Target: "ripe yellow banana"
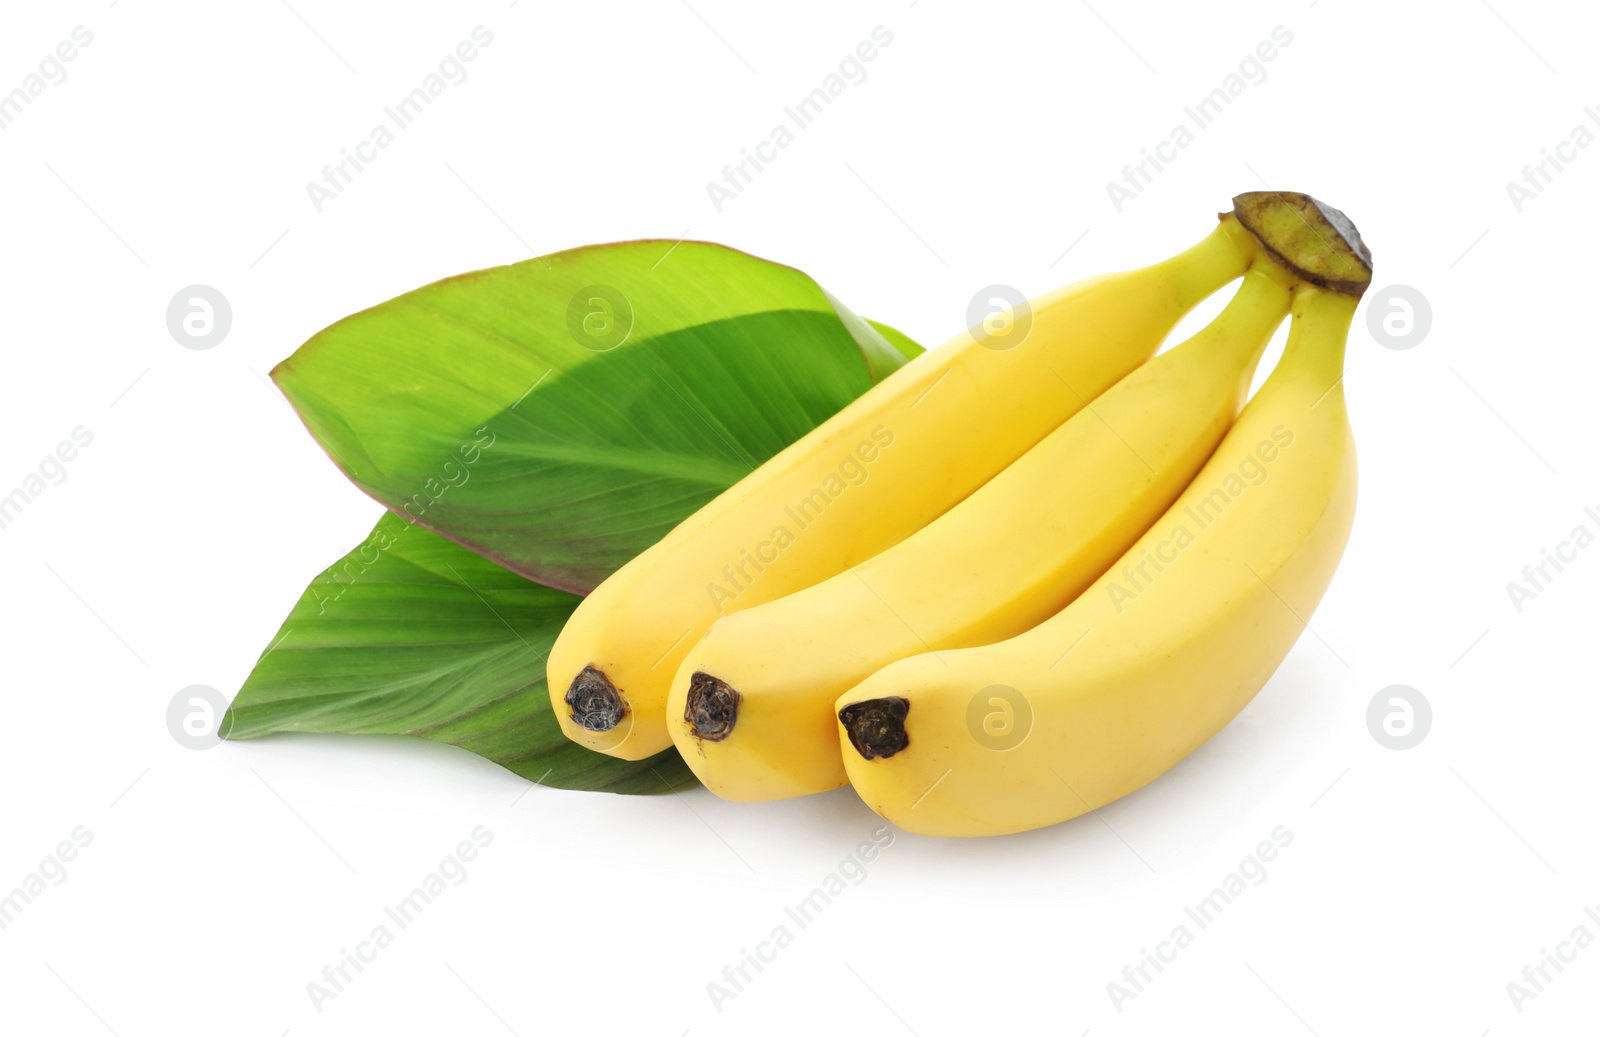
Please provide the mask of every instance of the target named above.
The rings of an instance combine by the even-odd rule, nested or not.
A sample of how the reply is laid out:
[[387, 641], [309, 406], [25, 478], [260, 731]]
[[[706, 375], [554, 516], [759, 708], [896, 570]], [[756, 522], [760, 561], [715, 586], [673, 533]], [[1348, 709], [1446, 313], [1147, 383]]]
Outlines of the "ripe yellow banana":
[[[1188, 309], [1245, 270], [1259, 245], [1231, 214], [1197, 246], [1152, 267], [1088, 280], [1033, 300], [1027, 333], [994, 337], [976, 328], [912, 361], [677, 526], [668, 536], [617, 571], [580, 604], [553, 647], [547, 664], [552, 705], [566, 735], [579, 743], [624, 759], [644, 759], [669, 745], [665, 706], [671, 681], [686, 653], [720, 616], [798, 591], [864, 561], [919, 529], [982, 485], [1091, 400], [1146, 359]], [[1021, 316], [1008, 310], [1001, 320], [1019, 321]]]
[[[1068, 607], [1027, 633], [992, 646], [911, 657], [882, 669], [837, 700], [841, 746], [850, 780], [871, 808], [910, 832], [956, 836], [1003, 834], [1042, 827], [1080, 815], [1151, 782], [1224, 726], [1267, 681], [1298, 637], [1329, 584], [1348, 537], [1357, 496], [1355, 452], [1341, 385], [1344, 344], [1357, 296], [1304, 283], [1296, 289], [1290, 338], [1282, 360], [1189, 488], [1116, 565]], [[1368, 261], [1356, 237], [1350, 249]]]
[[1215, 449], [1245, 401], [1257, 362], [1289, 307], [1294, 274], [1263, 251], [1224, 311], [1197, 335], [1132, 372], [970, 496], [918, 532], [863, 563], [791, 595], [726, 616], [688, 654], [676, 675], [666, 709], [672, 739], [702, 782], [717, 795], [734, 800], [765, 800], [825, 791], [846, 783], [833, 704], [840, 695], [885, 665], [912, 655], [987, 644], [1022, 633], [1062, 609], [1124, 552], [1179, 495]]

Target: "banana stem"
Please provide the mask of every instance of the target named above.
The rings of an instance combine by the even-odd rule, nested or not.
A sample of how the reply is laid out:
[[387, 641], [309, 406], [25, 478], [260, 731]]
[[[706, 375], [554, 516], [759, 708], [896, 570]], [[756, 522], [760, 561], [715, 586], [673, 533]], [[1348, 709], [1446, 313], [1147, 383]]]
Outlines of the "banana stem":
[[1265, 339], [1254, 331], [1262, 325], [1265, 316], [1276, 312], [1280, 321], [1289, 306], [1290, 291], [1295, 285], [1295, 275], [1274, 258], [1263, 252], [1256, 257], [1247, 271], [1233, 297], [1202, 333], [1223, 345], [1232, 344], [1241, 349], [1253, 349], [1258, 353], [1263, 351], [1270, 334]]
[[1257, 237], [1247, 230], [1230, 214], [1223, 214], [1219, 225], [1203, 239], [1188, 249], [1157, 264], [1151, 269], [1163, 271], [1170, 279], [1175, 298], [1198, 301], [1211, 295], [1224, 285], [1238, 277], [1260, 252], [1261, 244]]
[[1310, 284], [1303, 284], [1296, 287], [1291, 310], [1292, 324], [1279, 369], [1295, 372], [1296, 376], [1328, 387], [1330, 392], [1342, 385], [1347, 335], [1359, 302], [1358, 296], [1326, 289]]

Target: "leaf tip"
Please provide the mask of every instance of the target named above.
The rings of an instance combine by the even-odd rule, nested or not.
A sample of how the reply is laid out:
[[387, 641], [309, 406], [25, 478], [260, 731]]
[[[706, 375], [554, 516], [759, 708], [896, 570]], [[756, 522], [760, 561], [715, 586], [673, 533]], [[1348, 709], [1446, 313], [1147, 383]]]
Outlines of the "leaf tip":
[[234, 708], [231, 703], [218, 725], [217, 732], [218, 738], [224, 740], [231, 740], [234, 726]]

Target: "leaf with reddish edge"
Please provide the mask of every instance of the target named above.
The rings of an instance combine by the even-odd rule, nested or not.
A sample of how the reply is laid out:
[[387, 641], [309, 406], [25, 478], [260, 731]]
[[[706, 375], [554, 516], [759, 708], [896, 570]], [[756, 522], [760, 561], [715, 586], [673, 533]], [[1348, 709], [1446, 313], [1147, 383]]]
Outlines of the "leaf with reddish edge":
[[312, 339], [272, 373], [313, 434], [352, 481], [391, 508], [364, 542], [312, 581], [222, 719], [221, 736], [237, 740], [290, 731], [409, 735], [461, 746], [548, 786], [641, 794], [669, 792], [695, 783], [674, 749], [637, 763], [595, 754], [563, 737], [543, 682], [549, 646], [584, 591], [739, 478], [923, 350], [895, 328], [860, 319], [798, 271], [704, 243], [633, 242], [578, 250], [439, 282], [339, 322]]
[[638, 241], [588, 247], [440, 281], [351, 316], [320, 332], [274, 370], [273, 377], [319, 442], [353, 482], [389, 508], [538, 582], [583, 593], [744, 475], [905, 363], [919, 349], [901, 334], [854, 316], [803, 272], [705, 242]]

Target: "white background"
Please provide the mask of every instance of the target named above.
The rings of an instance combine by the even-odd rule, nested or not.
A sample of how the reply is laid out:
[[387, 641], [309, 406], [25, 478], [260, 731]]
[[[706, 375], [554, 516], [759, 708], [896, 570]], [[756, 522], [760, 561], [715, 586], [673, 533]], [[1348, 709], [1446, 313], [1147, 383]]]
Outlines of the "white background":
[[[1594, 450], [1594, 236], [1600, 147], [1587, 149], [1518, 213], [1505, 188], [1600, 105], [1592, 48], [1600, 23], [1584, 5], [1366, 2], [1069, 2], [585, 3], [10, 3], [0, 26], [0, 93], [15, 87], [79, 24], [94, 40], [0, 135], [4, 379], [0, 379], [0, 492], [10, 491], [80, 424], [95, 440], [0, 538], [5, 604], [0, 892], [18, 882], [80, 824], [93, 841], [0, 936], [0, 1029], [13, 1034], [887, 1033], [1569, 1034], [1596, 1014], [1600, 945], [1587, 949], [1518, 1013], [1506, 988], [1600, 904], [1593, 765], [1599, 716], [1592, 649], [1600, 549], [1589, 549], [1519, 614], [1505, 588], [1600, 505]], [[1081, 276], [1150, 262], [1197, 240], [1233, 194], [1265, 185], [1312, 192], [1351, 214], [1373, 246], [1377, 286], [1412, 285], [1432, 304], [1432, 331], [1409, 351], [1381, 348], [1358, 319], [1346, 386], [1362, 456], [1361, 510], [1344, 564], [1309, 633], [1243, 716], [1162, 780], [1093, 816], [1024, 836], [967, 842], [901, 836], [720, 1013], [706, 991], [880, 823], [849, 790], [767, 806], [539, 789], [461, 750], [403, 740], [285, 736], [193, 753], [167, 734], [166, 703], [192, 683], [234, 693], [306, 582], [367, 532], [379, 508], [340, 478], [263, 374], [333, 319], [442, 276], [599, 240], [710, 238], [801, 267], [856, 309], [934, 345], [957, 332], [974, 291], [1000, 281], [1033, 295]], [[304, 189], [480, 23], [495, 38], [451, 89], [319, 215]], [[306, 989], [478, 824], [494, 835], [469, 872], [319, 1014]], [[705, 190], [879, 24], [894, 40], [824, 115], [719, 215]], [[1294, 839], [1253, 885], [1120, 1012], [1106, 990], [1279, 824]], [[1294, 38], [1250, 88], [1118, 214], [1105, 190], [1281, 24]], [[217, 287], [233, 304], [230, 336], [208, 352], [179, 348], [164, 325], [168, 299], [195, 282]], [[1433, 729], [1416, 749], [1385, 749], [1367, 732], [1367, 702], [1398, 682], [1432, 702]]]

